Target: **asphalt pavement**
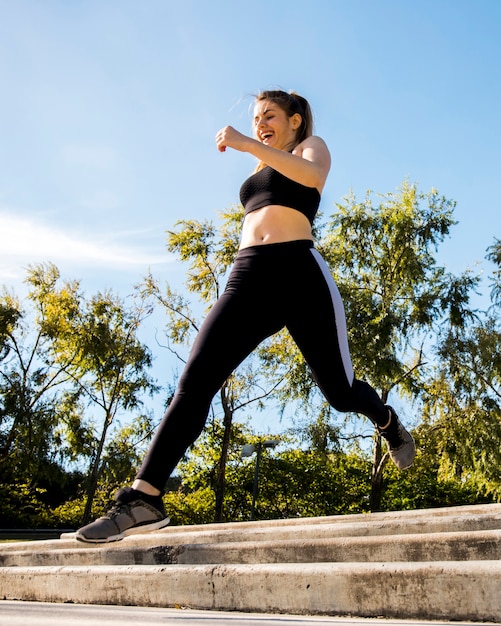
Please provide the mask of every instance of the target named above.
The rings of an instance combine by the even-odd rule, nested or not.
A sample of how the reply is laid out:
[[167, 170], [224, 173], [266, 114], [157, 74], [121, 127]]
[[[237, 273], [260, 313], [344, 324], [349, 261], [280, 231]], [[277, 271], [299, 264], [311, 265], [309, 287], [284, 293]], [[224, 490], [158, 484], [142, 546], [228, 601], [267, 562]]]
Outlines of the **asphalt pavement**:
[[428, 622], [409, 620], [366, 619], [339, 617], [283, 615], [254, 614], [182, 609], [152, 608], [117, 606], [105, 606], [8, 601], [0, 601], [0, 626], [122, 626], [126, 625], [182, 626], [347, 626], [479, 626], [479, 623], [438, 621]]

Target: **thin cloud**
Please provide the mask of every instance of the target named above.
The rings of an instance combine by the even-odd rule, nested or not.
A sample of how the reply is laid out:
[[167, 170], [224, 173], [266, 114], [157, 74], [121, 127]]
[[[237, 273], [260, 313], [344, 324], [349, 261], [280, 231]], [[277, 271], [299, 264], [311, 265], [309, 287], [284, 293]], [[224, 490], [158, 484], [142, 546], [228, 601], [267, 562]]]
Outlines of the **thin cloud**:
[[67, 263], [77, 266], [88, 266], [130, 270], [134, 268], [168, 263], [173, 259], [167, 254], [150, 254], [137, 247], [122, 244], [105, 239], [97, 240], [95, 236], [79, 234], [52, 227], [40, 220], [24, 216], [16, 216], [9, 212], [0, 212], [0, 279], [17, 277], [26, 265], [42, 262]]

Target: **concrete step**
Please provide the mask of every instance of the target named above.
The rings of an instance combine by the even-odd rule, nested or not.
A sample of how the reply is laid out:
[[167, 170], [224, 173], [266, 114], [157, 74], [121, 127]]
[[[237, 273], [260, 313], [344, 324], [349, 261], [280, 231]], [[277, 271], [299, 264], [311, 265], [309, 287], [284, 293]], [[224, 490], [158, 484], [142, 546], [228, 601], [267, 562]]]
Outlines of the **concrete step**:
[[[167, 546], [248, 542], [257, 541], [275, 542], [289, 540], [314, 540], [350, 537], [374, 537], [413, 534], [429, 535], [433, 533], [464, 532], [462, 533], [496, 530], [501, 529], [501, 504], [492, 504], [479, 506], [449, 507], [435, 509], [368, 514], [360, 514], [286, 520], [269, 520], [263, 521], [167, 527], [158, 531], [131, 536], [113, 545], [130, 549], [151, 547], [153, 543]], [[76, 542], [74, 534], [64, 533], [59, 540], [52, 540], [12, 543], [0, 545], [0, 558], [11, 551], [26, 550], [31, 553], [65, 550], [76, 550], [80, 551], [96, 549], [96, 545]]]
[[191, 608], [317, 614], [397, 617], [403, 618], [501, 621], [501, 505], [488, 505], [386, 513], [165, 528], [160, 531], [133, 536], [112, 544], [84, 544], [68, 534], [57, 540], [0, 544], [0, 596], [5, 599], [61, 602], [129, 604], [147, 606], [187, 606]]
[[407, 563], [329, 563], [237, 565], [114, 566], [86, 567], [2, 568], [0, 584], [2, 598], [12, 600], [168, 607], [255, 612], [410, 619], [485, 622], [501, 623], [501, 562], [491, 561]]
[[131, 536], [120, 542], [104, 545], [79, 544], [75, 547], [59, 549], [40, 547], [33, 551], [23, 546], [0, 553], [0, 567], [92, 565], [240, 564], [277, 563], [354, 562], [391, 562], [501, 560], [501, 530], [460, 533], [437, 533], [381, 536], [310, 539], [298, 539], [209, 543], [183, 543], [169, 544], [168, 536], [144, 535], [141, 547]]

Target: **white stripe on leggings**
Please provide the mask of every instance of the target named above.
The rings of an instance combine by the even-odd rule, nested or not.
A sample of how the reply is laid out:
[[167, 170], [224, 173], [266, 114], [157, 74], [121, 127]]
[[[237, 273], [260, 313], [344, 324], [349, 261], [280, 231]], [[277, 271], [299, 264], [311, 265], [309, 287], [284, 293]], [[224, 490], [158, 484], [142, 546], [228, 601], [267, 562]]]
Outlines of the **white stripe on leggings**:
[[345, 312], [344, 307], [339, 290], [325, 261], [319, 252], [313, 247], [311, 251], [321, 270], [330, 291], [335, 314], [338, 342], [344, 367], [345, 373], [350, 385], [353, 385], [354, 373], [349, 350]]

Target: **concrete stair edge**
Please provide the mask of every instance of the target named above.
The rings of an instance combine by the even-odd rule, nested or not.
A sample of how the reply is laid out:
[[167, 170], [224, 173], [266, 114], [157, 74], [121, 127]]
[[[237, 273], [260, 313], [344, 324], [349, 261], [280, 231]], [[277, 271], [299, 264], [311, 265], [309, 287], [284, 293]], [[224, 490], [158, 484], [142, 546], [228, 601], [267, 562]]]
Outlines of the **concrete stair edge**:
[[220, 565], [131, 566], [12, 568], [0, 568], [0, 595], [7, 600], [33, 600], [49, 602], [74, 602], [76, 597], [80, 603], [174, 607], [185, 606], [189, 608], [254, 612], [343, 615], [392, 618], [470, 621], [501, 621], [501, 560], [469, 561], [467, 566], [459, 562], [395, 563], [343, 563]]
[[12, 567], [80, 565], [134, 565], [223, 564], [345, 562], [445, 561], [488, 560], [501, 559], [501, 529], [487, 531], [449, 532], [358, 537], [343, 537], [308, 539], [293, 539], [237, 542], [177, 544], [171, 545], [155, 541], [156, 536], [150, 536], [148, 545], [142, 547], [123, 541], [80, 549], [78, 543], [75, 548], [55, 550], [27, 550], [25, 546], [18, 550], [11, 550], [5, 553], [0, 552], [0, 567]]
[[[284, 520], [269, 520], [265, 522], [239, 522], [235, 523], [166, 527], [162, 530], [129, 536], [121, 543], [138, 547], [151, 545], [152, 541], [168, 545], [199, 543], [207, 543], [293, 539], [300, 535], [303, 539], [314, 538], [376, 536], [386, 534], [409, 534], [437, 532], [449, 532], [451, 527], [458, 531], [465, 532], [476, 530], [495, 530], [501, 528], [501, 505], [481, 505], [479, 509], [472, 507], [451, 507], [440, 509], [437, 515], [435, 509], [428, 510], [428, 517], [423, 510], [369, 514], [348, 515], [341, 521], [336, 517], [314, 518], [305, 518], [301, 520], [293, 520], [295, 525], [283, 524]], [[98, 544], [76, 543], [74, 534], [65, 533], [60, 539], [17, 543], [0, 545], [0, 554], [25, 547], [30, 549], [57, 550], [75, 548], [76, 544], [82, 550], [95, 548]]]
[[0, 545], [0, 599], [170, 607], [184, 606], [199, 609], [433, 620], [501, 622], [501, 504], [436, 509], [296, 520], [288, 524], [286, 520], [189, 527], [173, 527], [152, 533], [127, 537], [124, 541], [108, 544], [85, 544], [70, 538]]

